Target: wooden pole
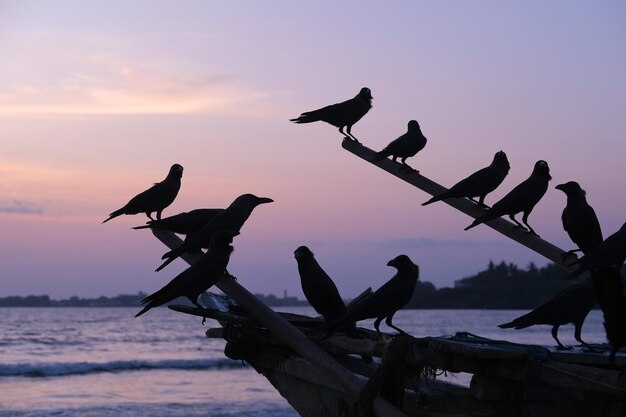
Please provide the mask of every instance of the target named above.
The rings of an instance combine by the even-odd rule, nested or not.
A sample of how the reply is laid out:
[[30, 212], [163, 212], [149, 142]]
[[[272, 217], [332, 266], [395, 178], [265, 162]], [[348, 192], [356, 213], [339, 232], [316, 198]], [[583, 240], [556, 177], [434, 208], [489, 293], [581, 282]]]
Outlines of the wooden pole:
[[[370, 163], [388, 172], [431, 195], [438, 195], [448, 189], [414, 171], [408, 170], [398, 163], [386, 158], [377, 162], [370, 162], [371, 158], [377, 153], [373, 150], [351, 140], [344, 139], [342, 143], [343, 148]], [[529, 248], [569, 271], [577, 269], [565, 265], [562, 255], [565, 251], [533, 234], [528, 233], [502, 217], [483, 223], [513, 240]], [[484, 209], [465, 198], [450, 198], [441, 201], [447, 204], [475, 219], [483, 213]], [[572, 262], [574, 257], [567, 257], [568, 262]]]
[[[348, 370], [291, 324], [268, 307], [233, 279], [229, 278], [222, 278], [217, 282], [216, 286], [239, 304], [255, 317], [258, 321], [270, 330], [275, 337], [288, 346], [323, 372], [333, 378], [357, 401], [361, 390], [366, 383]], [[407, 416], [379, 395], [374, 401], [373, 408], [378, 417], [405, 417]], [[172, 232], [152, 229], [153, 234], [162, 242], [171, 249], [178, 247], [183, 241]], [[200, 255], [186, 253], [181, 256], [189, 264], [194, 263]]]

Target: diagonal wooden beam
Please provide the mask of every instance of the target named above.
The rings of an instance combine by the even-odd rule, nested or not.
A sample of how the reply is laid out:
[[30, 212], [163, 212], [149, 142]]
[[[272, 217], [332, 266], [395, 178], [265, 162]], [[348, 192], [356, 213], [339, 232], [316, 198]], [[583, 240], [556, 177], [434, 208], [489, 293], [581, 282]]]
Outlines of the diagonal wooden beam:
[[[446, 188], [415, 171], [408, 170], [398, 163], [386, 158], [377, 162], [369, 162], [376, 152], [365, 146], [352, 140], [344, 139], [342, 143], [343, 148], [364, 160], [386, 171], [421, 190], [431, 195], [437, 195], [447, 190]], [[576, 269], [567, 265], [562, 257], [564, 250], [546, 241], [535, 235], [528, 233], [504, 218], [498, 218], [484, 223], [484, 224], [513, 240], [527, 247], [567, 270], [572, 271]], [[481, 215], [485, 209], [466, 198], [450, 198], [441, 201], [475, 219]], [[573, 256], [565, 258], [569, 264], [577, 258]]]
[[[338, 362], [329, 354], [313, 342], [306, 336], [282, 317], [277, 314], [236, 281], [226, 277], [219, 280], [216, 285], [221, 290], [249, 312], [262, 324], [271, 331], [273, 335], [338, 383], [357, 401], [361, 390], [366, 382], [351, 372]], [[373, 408], [378, 417], [405, 417], [407, 416], [382, 397], [378, 396], [374, 401]], [[152, 229], [153, 234], [162, 242], [171, 249], [181, 246], [182, 240], [172, 232]], [[188, 264], [193, 264], [201, 255], [185, 253], [181, 256]]]

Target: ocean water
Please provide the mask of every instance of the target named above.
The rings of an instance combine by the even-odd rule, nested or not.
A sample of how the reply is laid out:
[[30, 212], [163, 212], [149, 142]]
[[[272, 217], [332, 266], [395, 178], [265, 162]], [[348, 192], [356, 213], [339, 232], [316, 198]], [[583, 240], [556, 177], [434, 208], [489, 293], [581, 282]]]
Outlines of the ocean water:
[[[138, 308], [0, 308], [0, 415], [4, 417], [75, 417], [134, 416], [193, 417], [199, 416], [290, 417], [298, 415], [261, 375], [240, 361], [228, 360], [223, 354], [225, 341], [205, 338], [205, 330], [210, 327], [218, 327], [216, 322], [209, 319], [203, 327], [199, 318], [177, 313], [165, 308], [154, 309], [140, 318], [133, 318]], [[549, 326], [536, 326], [522, 330], [501, 330], [496, 325], [520, 316], [524, 311], [498, 310], [406, 310], [398, 313], [394, 319], [395, 324], [416, 337], [452, 335], [459, 331], [467, 331], [484, 337], [528, 344], [554, 345]], [[583, 331], [583, 339], [590, 343], [605, 343], [601, 312], [594, 310], [587, 319]], [[573, 338], [573, 325], [562, 326], [559, 335], [564, 344], [577, 344]], [[313, 315], [313, 309], [300, 307], [278, 309], [295, 313]], [[364, 321], [359, 324], [371, 328], [371, 321]]]

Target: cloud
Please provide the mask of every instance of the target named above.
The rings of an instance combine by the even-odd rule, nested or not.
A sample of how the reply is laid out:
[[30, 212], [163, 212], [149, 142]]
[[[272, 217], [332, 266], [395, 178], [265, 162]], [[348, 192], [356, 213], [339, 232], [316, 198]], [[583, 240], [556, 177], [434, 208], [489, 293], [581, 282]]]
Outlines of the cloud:
[[[214, 114], [259, 117], [259, 102], [267, 99], [270, 94], [241, 84], [230, 75], [195, 67], [186, 68], [184, 64], [172, 65], [127, 61], [108, 55], [95, 55], [86, 57], [80, 70], [64, 74], [62, 79], [58, 78], [51, 82], [39, 84], [18, 81], [0, 82], [0, 115], [126, 115], [149, 114]], [[178, 74], [190, 74], [184, 79]]]
[[26, 200], [18, 200], [16, 199], [10, 202], [6, 203], [0, 202], [0, 212], [7, 213], [29, 214], [36, 215], [42, 215], [44, 212], [42, 208], [31, 202]]

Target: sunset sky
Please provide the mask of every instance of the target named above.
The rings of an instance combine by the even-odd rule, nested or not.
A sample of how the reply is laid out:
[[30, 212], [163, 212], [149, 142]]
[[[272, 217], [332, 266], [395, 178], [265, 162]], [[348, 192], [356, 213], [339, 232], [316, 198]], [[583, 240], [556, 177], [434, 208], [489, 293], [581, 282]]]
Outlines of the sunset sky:
[[0, 1], [0, 255], [0, 296], [48, 294], [55, 298], [156, 291], [187, 266], [180, 259], [159, 273], [153, 272], [166, 248], [147, 231], [129, 229], [146, 221], [145, 215], [123, 216], [104, 225], [100, 222], [138, 193], [164, 178], [173, 162], [184, 166], [181, 191], [164, 216], [202, 207], [225, 207], [237, 196], [247, 192], [272, 198], [276, 202], [258, 207], [237, 237], [229, 269], [252, 292], [302, 295], [293, 250], [307, 244], [347, 298], [370, 286], [376, 289], [394, 274], [387, 261], [403, 252], [421, 266], [421, 279], [445, 287], [484, 268], [490, 260], [543, 265], [548, 261], [485, 226], [463, 232], [472, 219], [441, 203], [420, 207], [430, 196], [342, 150], [340, 133], [325, 123], [297, 125], [287, 121], [300, 113], [351, 98], [364, 86], [371, 87], [374, 107], [352, 130], [366, 146], [377, 150], [406, 131], [407, 121], [416, 118], [429, 142], [424, 150], [408, 162], [445, 187], [490, 163], [495, 151], [505, 150], [512, 166], [508, 178], [486, 201], [490, 205], [529, 175], [536, 160], [547, 160], [554, 180], [528, 220], [543, 238], [567, 250], [573, 247], [559, 223], [566, 196], [553, 186], [573, 179], [580, 183], [597, 213], [605, 236], [615, 232], [626, 220], [626, 1], [471, 2], [304, 2], [8, 1]]

